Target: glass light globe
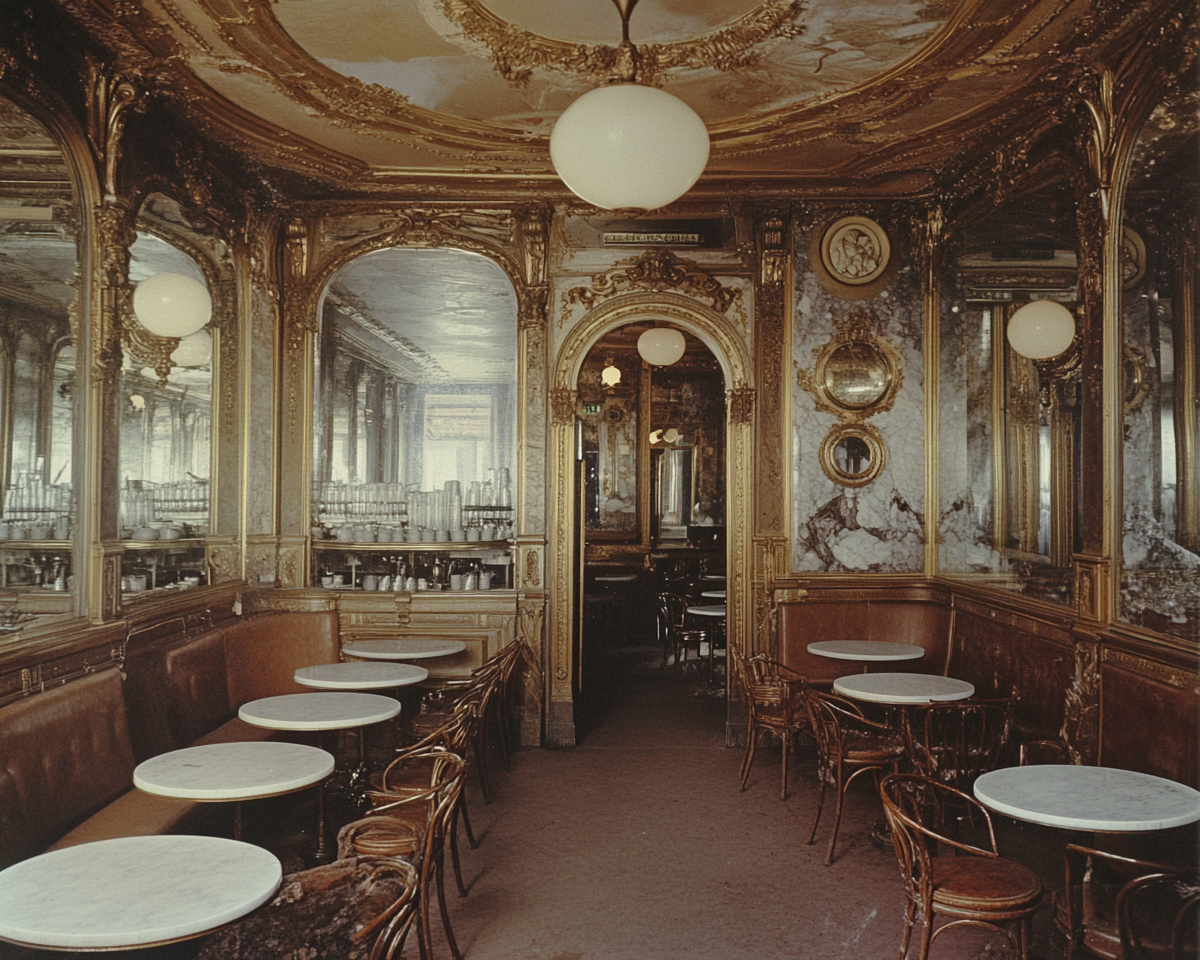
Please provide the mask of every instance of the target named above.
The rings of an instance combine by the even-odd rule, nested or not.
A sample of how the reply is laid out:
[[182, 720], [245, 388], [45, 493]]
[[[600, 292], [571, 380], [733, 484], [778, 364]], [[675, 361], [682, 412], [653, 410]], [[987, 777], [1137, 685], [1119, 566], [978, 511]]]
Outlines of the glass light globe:
[[622, 375], [620, 369], [614, 365], [610, 364], [603, 368], [601, 375], [601, 380], [604, 385], [612, 388], [621, 382]]
[[150, 277], [138, 284], [133, 294], [133, 307], [137, 320], [151, 333], [160, 337], [186, 337], [205, 327], [211, 316], [211, 297], [204, 285], [187, 276], [171, 273], [161, 273]]
[[1059, 303], [1048, 300], [1037, 300], [1020, 307], [1010, 318], [1007, 329], [1007, 338], [1013, 350], [1026, 358], [1037, 360], [1054, 357], [1064, 352], [1072, 343], [1075, 333], [1074, 318], [1070, 311]]
[[706, 167], [709, 151], [709, 137], [703, 122], [693, 110], [677, 98], [661, 90], [636, 84], [614, 84], [589, 91], [570, 105], [557, 120], [550, 137], [550, 154], [555, 170], [569, 189], [587, 202], [604, 209], [655, 209], [673, 202], [691, 188]]
[[170, 355], [171, 362], [177, 366], [184, 367], [198, 367], [204, 365], [210, 360], [212, 353], [212, 335], [208, 329], [203, 328], [195, 333], [181, 339], [179, 345]]
[[673, 364], [681, 358], [686, 346], [684, 336], [680, 331], [666, 327], [657, 327], [645, 331], [639, 338], [637, 344], [638, 352], [645, 361], [655, 366], [665, 366]]

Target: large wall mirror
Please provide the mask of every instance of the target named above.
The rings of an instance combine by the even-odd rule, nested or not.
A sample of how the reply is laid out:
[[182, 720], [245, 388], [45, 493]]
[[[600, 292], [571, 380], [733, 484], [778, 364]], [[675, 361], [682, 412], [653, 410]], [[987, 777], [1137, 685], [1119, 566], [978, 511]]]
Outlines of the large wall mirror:
[[[428, 546], [469, 541], [485, 563], [499, 562], [504, 544], [514, 533], [517, 361], [517, 302], [512, 282], [500, 266], [484, 256], [458, 249], [394, 249], [371, 253], [345, 264], [332, 278], [323, 297], [316, 377], [318, 383], [313, 452], [312, 533], [314, 541], [337, 541], [372, 551], [371, 543], [406, 543]], [[314, 552], [315, 576], [354, 586], [356, 574], [342, 574], [333, 544]], [[449, 567], [432, 559], [424, 581], [431, 587], [448, 578], [431, 572]], [[382, 566], [370, 582], [397, 586]], [[485, 556], [490, 543], [497, 556]], [[404, 571], [392, 571], [398, 581]]]
[[1200, 172], [1196, 164], [1200, 143], [1196, 94], [1165, 102], [1151, 114], [1137, 142], [1126, 195], [1122, 303], [1123, 339], [1123, 475], [1124, 525], [1120, 587], [1120, 615], [1126, 622], [1194, 641], [1200, 641], [1200, 544], [1197, 466], [1198, 429], [1196, 283]]
[[1055, 300], [1074, 312], [1078, 295], [1076, 226], [1072, 192], [1064, 180], [1015, 199], [983, 216], [966, 218], [943, 278], [941, 326], [939, 469], [939, 572], [972, 579], [1053, 602], [1072, 604], [1073, 584], [1071, 555], [1075, 549], [1079, 442], [1077, 384], [1069, 353], [1052, 361], [1035, 362], [1015, 353], [1005, 337], [1009, 318], [1022, 305], [1034, 300]]
[[[126, 602], [145, 592], [188, 589], [208, 582], [205, 543], [210, 532], [214, 459], [213, 412], [214, 378], [220, 343], [213, 307], [215, 270], [207, 253], [220, 233], [205, 217], [186, 211], [168, 197], [153, 195], [145, 201], [139, 214], [137, 237], [130, 250], [130, 283], [135, 287], [134, 316], [127, 319], [123, 335], [120, 441], [120, 536], [127, 543], [122, 565], [122, 592]], [[155, 336], [138, 316], [148, 311], [137, 291], [147, 292], [165, 279], [172, 284], [167, 294], [173, 312], [179, 302], [195, 296], [200, 314], [192, 324], [177, 329], [181, 333], [203, 320], [202, 326], [180, 337]]]
[[59, 147], [39, 122], [7, 100], [0, 99], [0, 487], [4, 513], [0, 520], [0, 634], [14, 633], [33, 621], [71, 614], [75, 581], [71, 541], [76, 531], [74, 436], [76, 419], [75, 350], [71, 322], [77, 267], [76, 216], [70, 175]]

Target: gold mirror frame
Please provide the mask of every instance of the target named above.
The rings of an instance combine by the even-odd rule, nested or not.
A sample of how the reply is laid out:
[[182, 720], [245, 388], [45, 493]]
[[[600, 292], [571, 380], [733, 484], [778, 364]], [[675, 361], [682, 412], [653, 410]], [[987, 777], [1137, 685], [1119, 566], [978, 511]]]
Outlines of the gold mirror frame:
[[800, 385], [813, 395], [817, 409], [836, 415], [841, 419], [859, 420], [891, 409], [903, 381], [899, 354], [891, 344], [870, 334], [870, 314], [862, 309], [851, 313], [844, 326], [832, 339], [817, 351], [816, 360], [811, 376], [801, 369], [798, 374]]
[[[877, 478], [883, 470], [886, 460], [886, 449], [881, 436], [873, 426], [864, 422], [836, 423], [830, 430], [821, 444], [819, 456], [822, 469], [832, 481], [842, 486], [854, 488], [867, 485]], [[861, 470], [851, 471], [846, 465], [850, 458], [838, 452], [859, 445], [865, 446], [867, 454], [866, 464]]]

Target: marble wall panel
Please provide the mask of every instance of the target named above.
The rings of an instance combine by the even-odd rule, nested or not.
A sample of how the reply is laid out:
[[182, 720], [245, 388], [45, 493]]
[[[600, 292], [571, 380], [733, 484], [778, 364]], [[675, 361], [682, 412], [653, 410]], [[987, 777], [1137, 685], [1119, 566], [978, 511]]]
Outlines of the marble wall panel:
[[[829, 291], [819, 281], [809, 254], [812, 226], [796, 230], [793, 300], [791, 447], [792, 564], [794, 572], [920, 572], [923, 568], [925, 532], [924, 475], [925, 466], [923, 312], [920, 280], [902, 234], [895, 225], [884, 223], [898, 267], [890, 282], [873, 297], [848, 302]], [[871, 314], [871, 333], [890, 342], [900, 354], [903, 382], [891, 410], [871, 416], [867, 421], [880, 432], [887, 451], [883, 472], [865, 487], [842, 488], [827, 477], [819, 462], [820, 445], [838, 417], [817, 409], [813, 395], [798, 386], [796, 376], [801, 369], [812, 372], [818, 351], [835, 335], [852, 310], [865, 310]]]

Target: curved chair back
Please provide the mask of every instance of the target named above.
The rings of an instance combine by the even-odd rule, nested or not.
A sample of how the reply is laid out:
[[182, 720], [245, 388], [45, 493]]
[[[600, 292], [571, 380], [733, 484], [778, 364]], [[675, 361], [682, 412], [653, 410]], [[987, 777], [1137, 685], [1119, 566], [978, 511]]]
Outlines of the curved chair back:
[[907, 749], [915, 770], [922, 775], [964, 791], [969, 790], [977, 777], [996, 768], [1010, 735], [1015, 698], [973, 699], [929, 704], [904, 713]]
[[1116, 908], [1123, 960], [1196, 960], [1200, 955], [1200, 874], [1182, 876], [1171, 873], [1156, 873], [1137, 878], [1123, 886], [1117, 897]]

